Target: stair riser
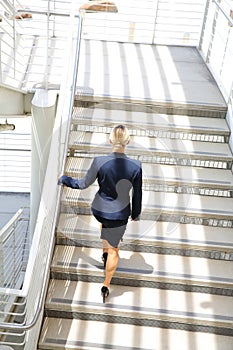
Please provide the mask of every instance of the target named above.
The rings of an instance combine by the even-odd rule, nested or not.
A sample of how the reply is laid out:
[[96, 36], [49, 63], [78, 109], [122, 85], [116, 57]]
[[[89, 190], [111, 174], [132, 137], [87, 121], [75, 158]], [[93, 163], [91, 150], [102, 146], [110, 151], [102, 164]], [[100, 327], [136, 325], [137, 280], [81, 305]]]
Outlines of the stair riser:
[[128, 111], [134, 111], [148, 113], [157, 113], [173, 115], [185, 115], [189, 116], [202, 117], [219, 118], [224, 119], [226, 118], [227, 108], [214, 108], [208, 107], [208, 109], [202, 106], [185, 105], [171, 104], [159, 104], [155, 102], [150, 104], [145, 101], [141, 101], [141, 103], [137, 103], [137, 101], [129, 101], [128, 103], [124, 103], [124, 101], [114, 101], [113, 99], [106, 102], [106, 97], [104, 97], [104, 101], [100, 98], [92, 96], [92, 97], [88, 96], [84, 97], [82, 96], [80, 101], [80, 96], [75, 96], [74, 107], [93, 108], [102, 108], [111, 110], [112, 109]]
[[[153, 127], [155, 128], [150, 127], [144, 128], [137, 126], [137, 121], [135, 121], [135, 125], [133, 130], [132, 125], [125, 123], [123, 124], [129, 128], [130, 135], [151, 137], [156, 138], [167, 138], [175, 140], [186, 140], [206, 142], [219, 143], [228, 143], [229, 139], [229, 133], [225, 133], [221, 132], [217, 133], [213, 133], [206, 131], [207, 132], [194, 129], [185, 129], [177, 128], [174, 130], [170, 127], [165, 128]], [[90, 125], [86, 125], [84, 119], [80, 120], [77, 117], [77, 120], [72, 119], [72, 131], [80, 131], [100, 133], [106, 132], [106, 133], [110, 134], [111, 130], [117, 123], [117, 121], [111, 123], [111, 122], [106, 123], [106, 127], [104, 122], [92, 120], [86, 121]]]
[[[135, 150], [130, 152], [128, 148], [127, 153], [130, 157], [137, 159], [143, 163], [147, 163], [158, 164], [182, 166], [199, 167], [218, 169], [232, 169], [232, 159], [220, 159], [216, 157], [204, 157], [198, 157], [192, 156], [185, 154], [177, 156], [173, 153], [160, 153], [162, 152], [154, 153], [148, 150], [148, 155], [140, 154], [142, 150], [138, 150], [138, 155], [139, 156], [135, 156], [136, 152]], [[93, 158], [99, 155], [104, 155], [109, 154], [109, 148], [108, 150], [101, 148], [96, 147], [92, 148], [91, 146], [87, 145], [80, 145], [76, 147], [73, 145], [69, 145], [69, 156], [76, 157], [87, 157], [87, 152], [89, 158]]]
[[[173, 181], [170, 182], [165, 179], [163, 180], [157, 179], [152, 180], [145, 177], [143, 180], [142, 188], [144, 191], [167, 192], [190, 194], [203, 195], [209, 196], [224, 197], [233, 197], [233, 189], [229, 189], [229, 186], [221, 186], [221, 187], [214, 183], [210, 185], [211, 184], [195, 183], [189, 183], [182, 185], [177, 179], [177, 182]], [[87, 171], [79, 171], [79, 169], [70, 169], [65, 171], [65, 175], [77, 178], [85, 177]]]
[[74, 318], [84, 320], [94, 320], [111, 323], [117, 323], [130, 324], [151, 327], [156, 327], [172, 329], [177, 329], [189, 331], [194, 332], [204, 332], [228, 336], [233, 336], [233, 330], [230, 323], [227, 328], [227, 326], [217, 326], [213, 324], [210, 325], [206, 324], [201, 324], [201, 322], [196, 319], [196, 323], [192, 323], [192, 321], [182, 320], [177, 321], [168, 316], [164, 316], [160, 315], [156, 318], [154, 314], [152, 318], [146, 318], [140, 317], [137, 318], [119, 315], [102, 314], [87, 312], [78, 312], [55, 310], [45, 309], [45, 316], [49, 317], [58, 318], [65, 318], [72, 319]]
[[[204, 249], [200, 247], [194, 247], [190, 246], [182, 247], [182, 243], [180, 243], [180, 247], [174, 246], [168, 243], [163, 246], [157, 242], [150, 243], [141, 241], [139, 242], [127, 242], [125, 239], [121, 245], [121, 250], [124, 250], [136, 252], [143, 252], [156, 254], [171, 255], [176, 255], [192, 257], [199, 257], [207, 259], [223, 260], [228, 261], [233, 261], [233, 249], [226, 248], [224, 251], [220, 246], [218, 250], [215, 248], [208, 248]], [[77, 236], [78, 237], [70, 239], [65, 237], [57, 237], [56, 242], [57, 245], [61, 245], [82, 247], [86, 247], [101, 248], [102, 245], [99, 239], [98, 241], [94, 238], [86, 240], [81, 237]]]
[[[142, 163], [143, 175], [143, 190], [148, 191], [165, 192], [184, 193], [210, 196], [227, 197], [232, 197], [233, 187], [232, 174], [230, 170], [224, 171], [224, 179], [223, 176], [223, 169], [215, 170], [214, 172], [210, 169], [199, 168], [194, 170], [192, 167], [183, 167], [167, 165]], [[66, 164], [65, 175], [77, 178], [80, 178], [85, 176], [92, 163], [93, 159], [89, 158], [89, 154], [83, 154], [82, 157], [68, 157]]]
[[[203, 284], [195, 284], [188, 280], [172, 281], [169, 282], [169, 278], [160, 278], [160, 280], [155, 278], [148, 279], [144, 276], [137, 279], [135, 275], [130, 276], [130, 273], [127, 277], [115, 275], [112, 280], [111, 284], [128, 286], [139, 287], [155, 288], [165, 290], [172, 290], [190, 292], [195, 292], [215, 295], [219, 295], [233, 297], [233, 291], [231, 286], [222, 284], [211, 286], [211, 282]], [[103, 283], [103, 274], [98, 275], [89, 273], [83, 273], [79, 271], [75, 272], [70, 269], [70, 272], [66, 271], [57, 271], [52, 268], [51, 274], [51, 278], [54, 279], [76, 281], [88, 282], [93, 283]]]
[[[226, 217], [219, 217], [208, 215], [206, 218], [204, 212], [202, 216], [196, 216], [192, 213], [189, 213], [186, 211], [182, 213], [182, 212], [176, 215], [167, 213], [157, 213], [152, 210], [144, 210], [141, 215], [142, 220], [162, 221], [193, 224], [210, 226], [225, 227], [229, 227], [227, 228], [233, 227], [233, 220], [232, 216]], [[72, 201], [72, 203], [68, 203], [64, 201], [61, 204], [61, 213], [68, 213], [78, 215], [91, 215], [91, 211], [89, 206], [85, 206], [80, 202], [76, 202]]]

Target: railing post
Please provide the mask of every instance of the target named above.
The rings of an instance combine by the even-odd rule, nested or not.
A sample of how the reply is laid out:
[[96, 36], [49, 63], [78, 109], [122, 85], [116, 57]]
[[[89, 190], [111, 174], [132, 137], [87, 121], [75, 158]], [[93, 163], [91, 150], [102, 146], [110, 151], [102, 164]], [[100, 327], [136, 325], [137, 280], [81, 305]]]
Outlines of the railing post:
[[45, 90], [48, 90], [48, 64], [49, 48], [49, 31], [50, 15], [50, 0], [48, 0], [47, 15], [47, 35], [46, 42], [47, 40], [46, 47], [46, 65], [44, 77], [44, 86]]
[[14, 64], [13, 62], [14, 70], [13, 68], [14, 72], [14, 77], [15, 79], [16, 71], [16, 27], [15, 22], [16, 24], [15, 13], [15, 1], [13, 0], [12, 4], [13, 8], [12, 14], [13, 28], [12, 26], [13, 32], [13, 60]]
[[16, 243], [16, 236], [15, 238], [16, 231], [16, 227], [18, 223], [18, 218], [17, 221], [14, 222], [13, 227], [13, 240], [12, 244], [13, 248], [13, 274], [12, 279], [14, 287], [16, 284], [16, 280], [17, 280], [16, 276], [17, 272], [16, 265], [16, 248], [17, 250]]
[[[54, 17], [53, 23], [53, 27], [52, 34], [53, 32], [52, 36], [55, 37], [55, 24], [56, 26], [55, 15]], [[56, 10], [56, 2], [57, 1], [53, 0], [53, 10], [54, 14]]]
[[155, 15], [154, 22], [153, 36], [152, 40], [152, 44], [154, 44], [155, 40], [155, 34], [156, 30], [157, 18], [159, 3], [160, 0], [157, 0]]
[[0, 32], [0, 83], [2, 83], [2, 52], [1, 43], [3, 32]]
[[203, 19], [202, 27], [200, 35], [199, 43], [198, 47], [200, 51], [201, 50], [204, 36], [205, 32], [206, 25], [207, 23], [207, 19], [209, 11], [210, 5], [210, 1], [207, 0], [205, 9]]
[[214, 18], [212, 26], [211, 37], [209, 44], [209, 46], [207, 52], [206, 58], [206, 62], [209, 63], [211, 54], [212, 47], [214, 39], [216, 28], [217, 21], [219, 10], [218, 6], [217, 8], [216, 6]]
[[3, 249], [3, 243], [2, 234], [0, 237], [0, 285], [2, 286], [4, 283], [4, 264]]

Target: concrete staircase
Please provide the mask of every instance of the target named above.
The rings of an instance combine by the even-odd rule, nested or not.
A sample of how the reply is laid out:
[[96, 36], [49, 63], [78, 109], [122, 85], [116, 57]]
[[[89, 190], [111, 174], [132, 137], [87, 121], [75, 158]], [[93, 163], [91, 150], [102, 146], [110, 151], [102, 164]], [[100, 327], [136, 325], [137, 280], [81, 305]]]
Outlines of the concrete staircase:
[[225, 108], [189, 108], [173, 110], [174, 114], [168, 113], [168, 108], [142, 104], [105, 102], [84, 102], [75, 100], [66, 167], [66, 174], [79, 177], [85, 174], [94, 155], [111, 153], [108, 137], [111, 126], [122, 122], [130, 128], [132, 136], [127, 154], [142, 161], [143, 173], [143, 208], [141, 221], [129, 224], [121, 248], [118, 268], [111, 285], [110, 295], [103, 305], [100, 292], [104, 275], [101, 246], [99, 235], [99, 225], [90, 214], [90, 203], [97, 188], [95, 184], [87, 190], [80, 191], [64, 188], [61, 201], [61, 210], [56, 235], [56, 244], [51, 269], [51, 277], [45, 306], [44, 321], [37, 349], [72, 349], [163, 350], [167, 349], [192, 350], [233, 350], [233, 317], [232, 313], [233, 299], [233, 238], [232, 234], [233, 220], [233, 200], [232, 154], [228, 145], [229, 131], [225, 118]]

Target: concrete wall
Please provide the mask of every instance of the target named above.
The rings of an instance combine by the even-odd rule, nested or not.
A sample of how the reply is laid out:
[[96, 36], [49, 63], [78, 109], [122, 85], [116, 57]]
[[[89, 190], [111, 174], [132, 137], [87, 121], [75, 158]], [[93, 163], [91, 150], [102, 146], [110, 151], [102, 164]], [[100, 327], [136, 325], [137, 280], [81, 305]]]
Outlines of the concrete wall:
[[0, 111], [1, 115], [11, 115], [24, 114], [24, 95], [23, 93], [12, 90], [2, 87], [0, 87]]
[[31, 111], [31, 102], [33, 97], [33, 93], [27, 94], [23, 93], [12, 89], [10, 89], [0, 86], [0, 115], [21, 115], [29, 113], [30, 115]]

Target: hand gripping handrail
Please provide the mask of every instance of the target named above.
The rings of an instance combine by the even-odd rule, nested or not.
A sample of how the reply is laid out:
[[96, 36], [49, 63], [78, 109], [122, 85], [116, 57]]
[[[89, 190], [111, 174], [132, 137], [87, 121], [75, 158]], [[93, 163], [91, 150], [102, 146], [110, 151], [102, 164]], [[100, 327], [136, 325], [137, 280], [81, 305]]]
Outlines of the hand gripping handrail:
[[[53, 251], [53, 240], [50, 240], [50, 243], [48, 251], [48, 259], [46, 260], [45, 271], [37, 305], [36, 304], [36, 309], [33, 319], [27, 323], [17, 324], [12, 323], [0, 322], [0, 329], [4, 330], [27, 331], [33, 328], [37, 322], [42, 311], [43, 306], [46, 295], [47, 285], [47, 275], [48, 275], [51, 263]], [[75, 55], [73, 71], [73, 77], [71, 89], [69, 107], [68, 116], [68, 120], [65, 138], [64, 147], [64, 153], [63, 157], [62, 166], [60, 170], [62, 172], [65, 166], [65, 162], [66, 150], [68, 146], [69, 135], [69, 131], [71, 123], [71, 120], [73, 105], [75, 94], [78, 69], [80, 48], [81, 39], [82, 19], [80, 15], [74, 15], [74, 17], [78, 19], [78, 34], [75, 46]], [[55, 232], [56, 227], [56, 223], [59, 212], [61, 192], [61, 187], [58, 187], [58, 192], [56, 205], [54, 213], [53, 221], [52, 226], [52, 232]]]

